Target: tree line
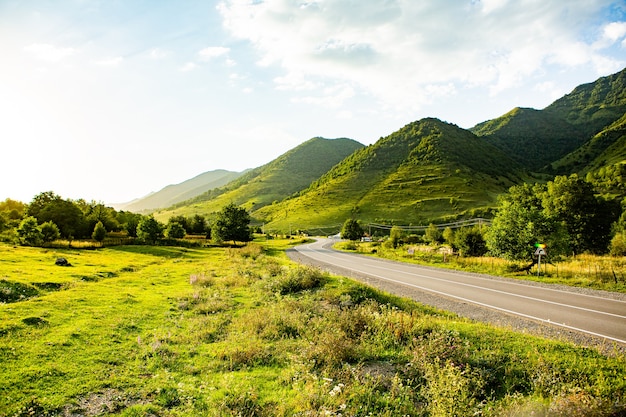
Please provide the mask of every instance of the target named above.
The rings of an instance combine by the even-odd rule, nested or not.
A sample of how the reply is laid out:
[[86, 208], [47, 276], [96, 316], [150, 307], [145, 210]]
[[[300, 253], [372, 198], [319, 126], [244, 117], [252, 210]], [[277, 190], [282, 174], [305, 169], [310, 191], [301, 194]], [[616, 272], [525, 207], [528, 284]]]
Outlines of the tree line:
[[[616, 256], [626, 256], [626, 199], [622, 193], [612, 194], [599, 194], [597, 184], [588, 177], [584, 180], [575, 174], [568, 176], [558, 176], [546, 183], [524, 184], [511, 187], [508, 193], [501, 195], [491, 225], [462, 228], [456, 231], [449, 228], [442, 230], [432, 223], [421, 236], [407, 236], [400, 227], [392, 227], [386, 243], [394, 248], [401, 244], [418, 241], [436, 244], [446, 243], [463, 256], [481, 256], [487, 254], [511, 260], [525, 260], [532, 259], [538, 245], [543, 245], [549, 252], [552, 259], [584, 253], [601, 255], [609, 253]], [[355, 241], [365, 234], [356, 219], [350, 219], [345, 222], [341, 232], [341, 236]]]
[[136, 239], [139, 243], [156, 244], [163, 239], [181, 239], [188, 235], [201, 235], [206, 238], [221, 242], [226, 241], [238, 241], [245, 242], [251, 240], [250, 217], [246, 210], [231, 203], [210, 218], [197, 214], [189, 217], [183, 216], [174, 216], [165, 223], [160, 222], [151, 215], [145, 215], [124, 211], [118, 211], [99, 202], [91, 201], [65, 199], [51, 191], [37, 194], [29, 204], [10, 199], [0, 202], [0, 241], [15, 244], [39, 246], [61, 239], [71, 242], [75, 240], [92, 239], [101, 243], [111, 233]]

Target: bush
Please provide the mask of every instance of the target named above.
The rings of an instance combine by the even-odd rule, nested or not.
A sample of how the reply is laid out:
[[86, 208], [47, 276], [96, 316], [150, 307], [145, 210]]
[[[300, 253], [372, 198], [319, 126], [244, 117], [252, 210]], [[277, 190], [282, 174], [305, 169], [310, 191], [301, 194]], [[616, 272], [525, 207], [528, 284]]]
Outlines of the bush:
[[267, 286], [271, 292], [278, 293], [282, 295], [313, 289], [321, 286], [325, 281], [326, 275], [319, 270], [309, 267], [296, 267], [298, 268], [288, 270], [282, 274], [272, 278]]
[[626, 232], [618, 232], [613, 238], [610, 245], [610, 254], [613, 256], [626, 256]]

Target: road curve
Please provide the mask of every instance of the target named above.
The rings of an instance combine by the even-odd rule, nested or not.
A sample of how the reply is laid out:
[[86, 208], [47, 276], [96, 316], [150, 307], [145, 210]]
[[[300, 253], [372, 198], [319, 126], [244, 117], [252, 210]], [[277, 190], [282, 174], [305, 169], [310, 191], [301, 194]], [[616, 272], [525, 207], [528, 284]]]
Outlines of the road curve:
[[583, 292], [569, 291], [562, 286], [536, 285], [522, 281], [502, 279], [495, 279], [479, 275], [426, 267], [337, 251], [331, 248], [333, 242], [329, 239], [319, 239], [312, 243], [294, 247], [299, 255], [320, 264], [338, 269], [348, 275], [355, 274], [394, 284], [504, 313], [585, 334], [591, 337], [626, 345], [626, 300], [609, 297], [603, 291], [587, 291]]

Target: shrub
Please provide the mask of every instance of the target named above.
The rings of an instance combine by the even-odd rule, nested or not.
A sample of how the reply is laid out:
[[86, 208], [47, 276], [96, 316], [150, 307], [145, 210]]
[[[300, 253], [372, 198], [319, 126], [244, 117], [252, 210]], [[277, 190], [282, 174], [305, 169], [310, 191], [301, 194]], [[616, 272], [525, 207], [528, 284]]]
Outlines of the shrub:
[[610, 254], [613, 256], [626, 256], [626, 232], [618, 232], [611, 241], [610, 248]]
[[319, 270], [309, 267], [298, 267], [296, 268], [290, 269], [282, 274], [274, 277], [268, 282], [268, 287], [271, 292], [278, 293], [282, 295], [313, 289], [321, 286], [325, 281], [326, 275]]

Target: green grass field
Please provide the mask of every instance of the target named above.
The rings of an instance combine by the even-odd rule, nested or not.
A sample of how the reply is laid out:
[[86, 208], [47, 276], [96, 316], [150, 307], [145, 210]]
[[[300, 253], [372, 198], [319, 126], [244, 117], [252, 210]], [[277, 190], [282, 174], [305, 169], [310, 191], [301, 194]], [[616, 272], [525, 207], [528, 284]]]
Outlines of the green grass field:
[[[382, 293], [350, 280], [289, 263], [283, 251], [292, 241], [269, 240], [238, 248], [209, 248], [195, 249], [131, 246], [93, 250], [50, 250], [0, 245], [0, 416], [400, 416], [527, 416], [615, 416], [626, 412], [626, 359], [616, 351], [612, 355], [473, 322]], [[57, 257], [66, 257], [72, 267], [55, 266]]]

